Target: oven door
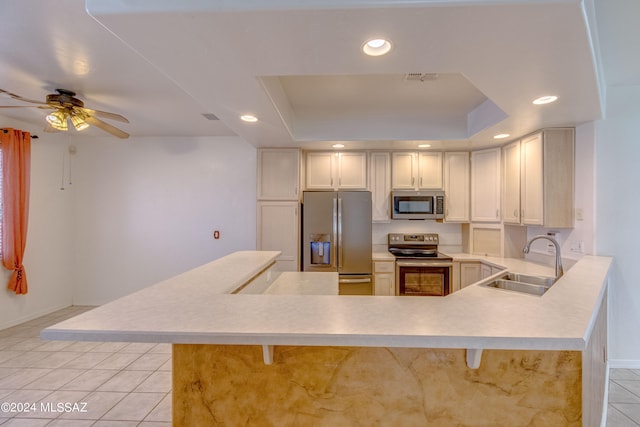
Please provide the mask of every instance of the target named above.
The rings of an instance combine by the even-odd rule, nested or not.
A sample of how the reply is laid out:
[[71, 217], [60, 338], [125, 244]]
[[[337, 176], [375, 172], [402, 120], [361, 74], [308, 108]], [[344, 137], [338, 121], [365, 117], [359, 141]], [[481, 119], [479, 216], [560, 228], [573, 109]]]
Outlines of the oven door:
[[396, 294], [402, 296], [444, 296], [450, 294], [450, 286], [452, 274], [452, 262], [425, 261], [415, 260], [396, 260]]

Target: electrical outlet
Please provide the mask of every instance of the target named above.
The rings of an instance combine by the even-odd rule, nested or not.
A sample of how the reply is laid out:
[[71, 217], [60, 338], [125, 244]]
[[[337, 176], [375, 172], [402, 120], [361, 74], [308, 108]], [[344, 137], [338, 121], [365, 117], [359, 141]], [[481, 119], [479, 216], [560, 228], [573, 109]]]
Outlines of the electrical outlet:
[[585, 220], [584, 219], [584, 213], [582, 208], [576, 208], [575, 213], [575, 219], [579, 221]]
[[573, 252], [578, 253], [584, 253], [584, 241], [573, 241], [571, 244], [570, 250]]

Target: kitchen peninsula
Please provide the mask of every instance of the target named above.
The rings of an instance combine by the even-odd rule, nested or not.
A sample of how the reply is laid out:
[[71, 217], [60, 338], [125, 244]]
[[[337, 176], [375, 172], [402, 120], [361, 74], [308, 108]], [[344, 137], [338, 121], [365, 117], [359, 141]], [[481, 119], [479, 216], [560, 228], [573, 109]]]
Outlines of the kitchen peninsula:
[[[101, 341], [162, 342], [173, 344], [173, 424], [178, 426], [224, 424], [229, 425], [389, 425], [600, 426], [606, 377], [606, 292], [610, 258], [585, 256], [541, 297], [472, 285], [445, 297], [393, 297], [232, 293], [252, 281], [269, 280], [270, 268], [279, 252], [237, 252], [43, 330], [44, 339]], [[540, 266], [513, 259], [518, 268], [538, 274]], [[511, 269], [510, 259], [503, 259], [504, 267]]]

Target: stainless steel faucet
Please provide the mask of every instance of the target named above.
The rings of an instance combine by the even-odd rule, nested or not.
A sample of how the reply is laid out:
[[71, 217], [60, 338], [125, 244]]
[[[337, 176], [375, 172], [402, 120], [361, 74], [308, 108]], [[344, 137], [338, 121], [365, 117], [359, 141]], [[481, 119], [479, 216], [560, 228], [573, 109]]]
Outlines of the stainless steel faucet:
[[545, 239], [550, 241], [555, 247], [556, 260], [555, 263], [555, 270], [556, 280], [563, 275], [563, 270], [561, 256], [561, 249], [559, 244], [554, 238], [547, 235], [539, 235], [530, 239], [526, 244], [524, 250], [524, 254], [529, 253], [531, 243], [539, 239]]

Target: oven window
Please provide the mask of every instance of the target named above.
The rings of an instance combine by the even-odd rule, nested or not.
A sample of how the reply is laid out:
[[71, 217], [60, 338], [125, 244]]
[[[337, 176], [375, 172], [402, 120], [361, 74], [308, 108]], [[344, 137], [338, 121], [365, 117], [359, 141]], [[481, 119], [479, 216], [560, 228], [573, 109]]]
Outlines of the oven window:
[[443, 296], [449, 293], [449, 267], [410, 267], [404, 266], [399, 268], [399, 295], [416, 296]]
[[421, 214], [433, 214], [433, 197], [429, 196], [423, 197], [401, 197], [399, 196], [395, 198], [394, 206], [397, 213], [405, 213], [412, 214], [410, 213]]

